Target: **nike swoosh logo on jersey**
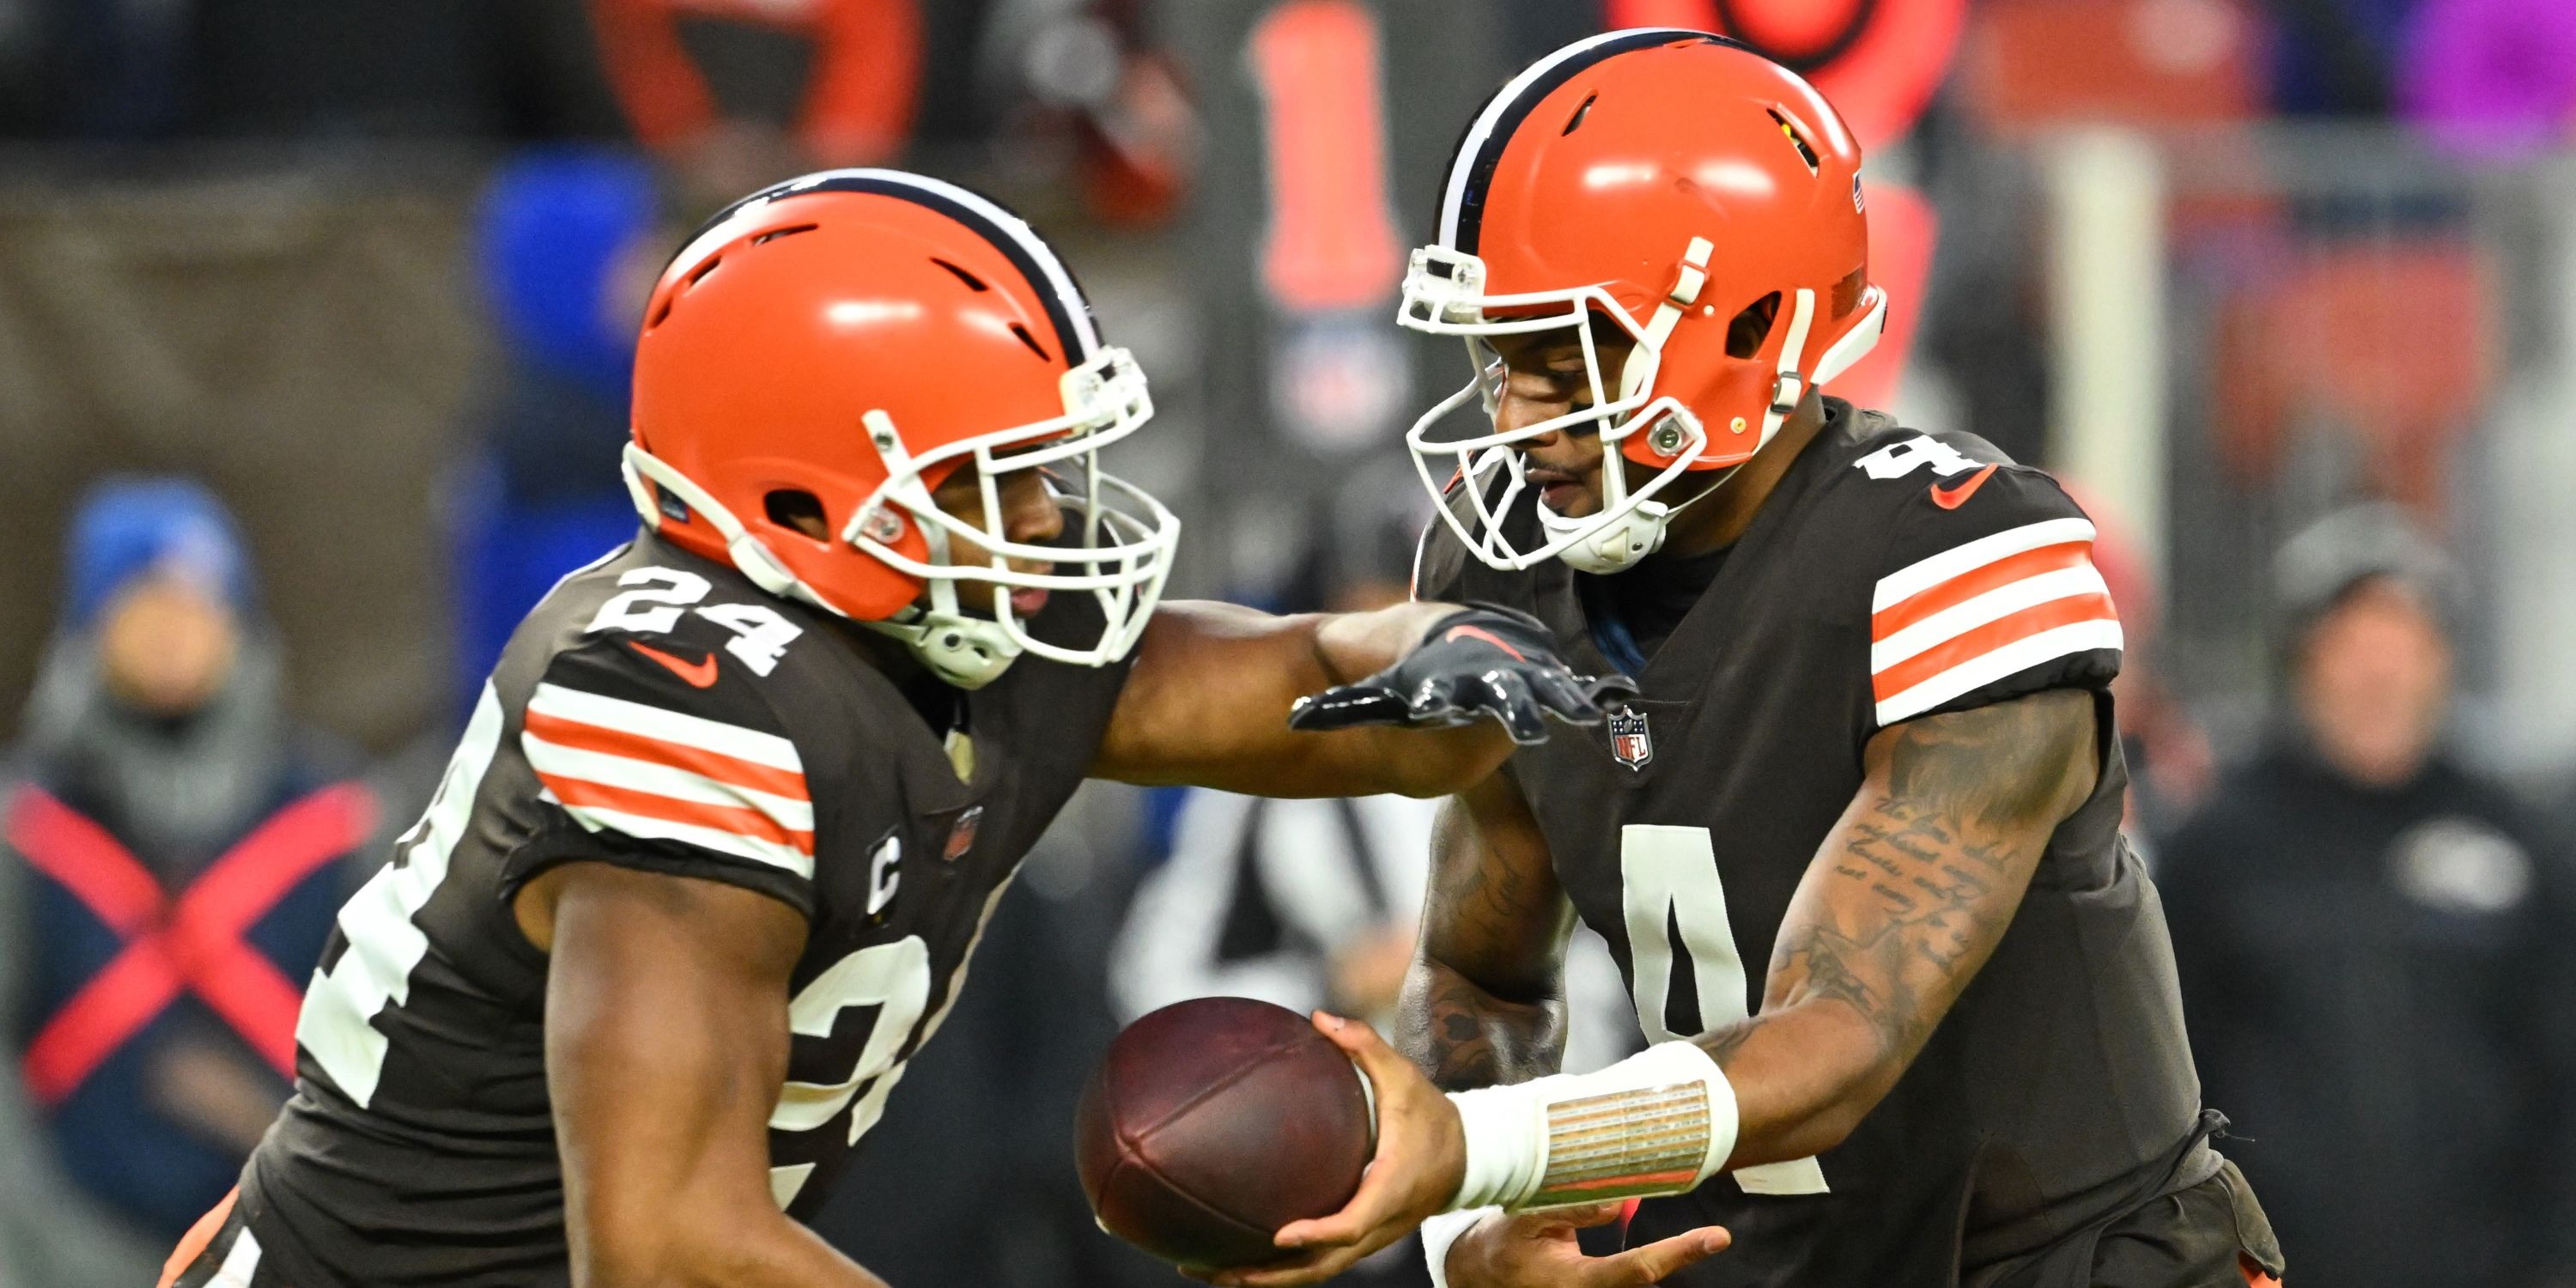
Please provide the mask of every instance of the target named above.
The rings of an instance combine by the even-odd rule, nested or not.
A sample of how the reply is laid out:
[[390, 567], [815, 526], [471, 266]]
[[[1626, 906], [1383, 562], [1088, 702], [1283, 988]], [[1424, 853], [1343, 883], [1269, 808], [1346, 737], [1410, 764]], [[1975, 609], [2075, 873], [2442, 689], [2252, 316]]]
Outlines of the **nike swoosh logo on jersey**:
[[1998, 468], [1998, 463], [1989, 463], [1966, 480], [1952, 488], [1944, 488], [1936, 483], [1930, 488], [1931, 498], [1941, 508], [1954, 510], [1966, 502]]
[[629, 647], [638, 653], [664, 666], [684, 682], [701, 689], [712, 687], [718, 678], [716, 654], [712, 653], [694, 663], [688, 663], [672, 655], [643, 644], [629, 641]]

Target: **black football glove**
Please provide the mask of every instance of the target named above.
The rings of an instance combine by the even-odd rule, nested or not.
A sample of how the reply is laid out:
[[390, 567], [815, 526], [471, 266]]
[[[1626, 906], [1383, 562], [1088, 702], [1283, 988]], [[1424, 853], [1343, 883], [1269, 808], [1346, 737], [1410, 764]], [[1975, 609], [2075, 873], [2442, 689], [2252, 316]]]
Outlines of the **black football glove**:
[[1326, 731], [1368, 725], [1438, 728], [1466, 725], [1488, 715], [1500, 720], [1517, 744], [1543, 742], [1548, 714], [1572, 724], [1593, 725], [1604, 721], [1603, 702], [1636, 696], [1637, 686], [1624, 675], [1578, 676], [1558, 657], [1544, 623], [1515, 609], [1478, 604], [1441, 618], [1414, 649], [1392, 666], [1363, 680], [1297, 699], [1288, 717], [1292, 729]]

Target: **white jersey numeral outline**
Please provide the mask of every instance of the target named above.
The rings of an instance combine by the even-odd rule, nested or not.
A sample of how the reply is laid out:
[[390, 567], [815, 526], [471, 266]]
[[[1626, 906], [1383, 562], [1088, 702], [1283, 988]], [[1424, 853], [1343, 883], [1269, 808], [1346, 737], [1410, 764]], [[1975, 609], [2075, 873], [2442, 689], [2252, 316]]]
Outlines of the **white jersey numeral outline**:
[[1885, 446], [1858, 459], [1854, 464], [1873, 479], [1886, 480], [1902, 478], [1928, 463], [1936, 476], [1950, 477], [1979, 468], [1979, 463], [1947, 444], [1928, 436], [1917, 435]]
[[[640, 634], [666, 634], [676, 629], [683, 614], [706, 598], [713, 588], [705, 577], [683, 570], [655, 566], [629, 570], [620, 576], [618, 585], [629, 588], [604, 602], [584, 631], [585, 635], [615, 629]], [[717, 603], [694, 608], [695, 615], [724, 627], [734, 635], [725, 648], [763, 678], [771, 674], [786, 650], [804, 631], [768, 605], [753, 603]]]
[[358, 1106], [368, 1108], [377, 1089], [390, 1040], [370, 1022], [382, 1010], [407, 1003], [411, 975], [428, 953], [428, 936], [413, 920], [447, 877], [454, 850], [464, 833], [482, 783], [500, 743], [504, 722], [498, 694], [488, 680], [424, 818], [398, 844], [396, 861], [377, 871], [345, 904], [336, 918], [347, 948], [329, 971], [316, 970], [298, 1018], [297, 1040], [335, 1085]]
[[[1709, 828], [1694, 826], [1631, 824], [1622, 827], [1620, 850], [1623, 913], [1630, 950], [1632, 994], [1641, 1028], [1650, 1043], [1692, 1038], [1748, 1017], [1746, 971], [1734, 938]], [[1746, 1193], [1787, 1195], [1829, 1192], [1818, 1160], [1811, 1157], [1737, 1169], [1731, 1176]], [[1665, 1025], [1674, 965], [1670, 929], [1676, 926], [1688, 957], [1698, 1003], [1698, 1030], [1675, 1034]]]
[[[848, 1131], [852, 1145], [881, 1117], [887, 1098], [903, 1075], [904, 1063], [896, 1058], [926, 1010], [932, 979], [927, 945], [920, 936], [908, 935], [896, 941], [869, 946], [843, 958], [800, 990], [789, 1006], [791, 1032], [803, 1036], [828, 1039], [841, 1012], [862, 1005], [881, 1007], [853, 1069], [845, 1079], [832, 1085], [787, 1081], [768, 1122], [773, 1131], [804, 1132], [821, 1128], [857, 1100]], [[772, 1167], [772, 1195], [783, 1208], [793, 1201], [815, 1167], [812, 1163]]]

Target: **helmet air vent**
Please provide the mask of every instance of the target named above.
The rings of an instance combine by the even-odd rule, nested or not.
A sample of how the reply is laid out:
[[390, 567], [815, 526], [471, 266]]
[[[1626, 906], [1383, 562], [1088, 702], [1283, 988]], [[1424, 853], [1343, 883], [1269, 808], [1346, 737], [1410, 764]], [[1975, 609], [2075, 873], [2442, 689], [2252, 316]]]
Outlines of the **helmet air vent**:
[[1744, 308], [1729, 323], [1726, 351], [1730, 359], [1747, 360], [1756, 356], [1766, 341], [1776, 319], [1782, 293], [1773, 291]]
[[810, 223], [772, 230], [759, 235], [752, 240], [751, 245], [761, 245], [782, 238], [816, 230], [820, 225]]
[[1024, 324], [1015, 321], [1010, 324], [1009, 329], [1019, 340], [1043, 361], [1053, 361]]
[[763, 498], [765, 515], [773, 524], [813, 535], [828, 532], [824, 509], [819, 499], [813, 492], [800, 489], [782, 488], [768, 491]]
[[1598, 99], [1597, 91], [1585, 99], [1572, 114], [1561, 131], [1561, 137], [1572, 133], [1583, 124], [1591, 107]]
[[721, 253], [708, 256], [706, 260], [689, 271], [677, 288], [664, 296], [646, 322], [644, 330], [649, 332], [663, 324], [669, 316], [679, 296], [692, 289], [716, 269], [725, 260]]
[[989, 291], [990, 287], [980, 278], [966, 269], [946, 259], [932, 256], [931, 261], [952, 274], [972, 290], [979, 293]]
[[1820, 173], [1820, 157], [1787, 116], [1776, 108], [1766, 109], [1770, 116], [1793, 145], [1811, 173]]

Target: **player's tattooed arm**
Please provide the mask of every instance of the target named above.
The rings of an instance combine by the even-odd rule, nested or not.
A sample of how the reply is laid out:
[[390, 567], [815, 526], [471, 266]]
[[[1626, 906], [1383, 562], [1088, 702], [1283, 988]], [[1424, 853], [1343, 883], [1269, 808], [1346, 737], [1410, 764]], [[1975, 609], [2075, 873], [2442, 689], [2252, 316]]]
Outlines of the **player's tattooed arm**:
[[2088, 692], [2049, 691], [1974, 710], [1919, 719], [1879, 732], [1865, 751], [1865, 782], [1807, 871], [1779, 934], [1760, 1015], [1699, 1039], [1726, 1071], [1739, 1099], [1740, 1129], [1730, 1168], [1807, 1156], [1836, 1145], [1891, 1088], [2003, 937], [2054, 829], [2090, 794], [2100, 767], [2094, 698]]
[[1422, 938], [1398, 1009], [1394, 1045], [1444, 1090], [1520, 1081], [1557, 1071], [1562, 1058], [1566, 1018], [1562, 984], [1563, 958], [1573, 912], [1554, 875], [1548, 850], [1517, 784], [1506, 769], [1444, 804], [1433, 835], [1431, 868], [1424, 900]]

